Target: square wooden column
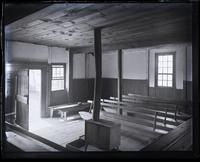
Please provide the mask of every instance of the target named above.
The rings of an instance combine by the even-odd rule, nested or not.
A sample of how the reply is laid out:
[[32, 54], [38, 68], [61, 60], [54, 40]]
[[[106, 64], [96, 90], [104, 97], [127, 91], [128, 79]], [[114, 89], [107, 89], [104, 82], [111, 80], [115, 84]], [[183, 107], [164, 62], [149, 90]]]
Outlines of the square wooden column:
[[69, 95], [68, 93], [69, 102], [71, 102], [72, 104], [73, 100], [73, 52], [72, 54], [71, 50], [69, 50]]
[[[118, 101], [121, 102], [122, 100], [122, 49], [119, 49], [118, 52]], [[119, 114], [122, 114], [122, 110], [120, 108], [118, 111]]]
[[99, 120], [100, 112], [100, 103], [101, 97], [102, 81], [102, 56], [101, 39], [101, 29], [99, 28], [95, 28], [94, 31], [94, 42], [95, 60], [96, 74], [95, 83], [94, 92], [94, 96], [93, 119], [94, 121], [98, 121]]
[[93, 116], [93, 120], [86, 120], [85, 123], [85, 133], [86, 149], [89, 144], [97, 146], [99, 148], [103, 149], [110, 150], [114, 148], [118, 148], [120, 144], [120, 124], [117, 124], [113, 122], [100, 119], [100, 107], [101, 107], [100, 103], [101, 99], [102, 79], [101, 80], [102, 74], [102, 58], [101, 37], [101, 30], [100, 28], [96, 28], [95, 30], [94, 28], [94, 39], [95, 59], [96, 74], [94, 92]]

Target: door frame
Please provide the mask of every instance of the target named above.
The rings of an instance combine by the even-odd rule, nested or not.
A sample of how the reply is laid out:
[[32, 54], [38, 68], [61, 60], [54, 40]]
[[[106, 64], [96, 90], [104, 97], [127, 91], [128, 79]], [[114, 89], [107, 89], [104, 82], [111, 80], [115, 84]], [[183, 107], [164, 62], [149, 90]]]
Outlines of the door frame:
[[[38, 68], [31, 68], [27, 69], [29, 70], [29, 84], [30, 82], [30, 70], [40, 70], [41, 74], [40, 82], [41, 86], [40, 87], [40, 118], [42, 118], [42, 69]], [[29, 94], [30, 94], [30, 87], [29, 89]], [[29, 107], [30, 109], [30, 104]], [[30, 98], [29, 97], [29, 99], [30, 99]], [[30, 111], [29, 112], [30, 114]], [[29, 95], [29, 96], [30, 96], [30, 95]]]
[[[41, 117], [43, 118], [48, 117], [48, 113], [49, 95], [48, 91], [49, 87], [49, 83], [48, 79], [49, 75], [49, 64], [46, 62], [41, 62], [37, 63], [35, 62], [31, 63], [25, 62], [19, 61], [21, 62], [12, 62], [12, 66], [16, 69], [15, 74], [16, 74], [15, 77], [17, 76], [17, 72], [20, 70], [25, 69], [40, 69], [41, 71]], [[14, 108], [16, 113], [16, 100], [15, 98], [14, 105], [15, 106]], [[15, 79], [15, 83], [14, 87], [17, 88], [17, 83]], [[15, 121], [16, 119], [16, 114], [15, 116]], [[16, 95], [15, 96], [16, 98]]]

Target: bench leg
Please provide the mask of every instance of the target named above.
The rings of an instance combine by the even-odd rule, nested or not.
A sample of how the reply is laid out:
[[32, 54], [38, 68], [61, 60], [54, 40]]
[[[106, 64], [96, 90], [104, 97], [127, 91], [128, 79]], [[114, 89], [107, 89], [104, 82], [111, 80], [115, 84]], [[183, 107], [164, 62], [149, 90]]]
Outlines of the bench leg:
[[85, 146], [85, 151], [87, 151], [88, 143], [86, 143]]
[[66, 119], [67, 119], [67, 112], [63, 112], [63, 118]]
[[157, 112], [155, 112], [154, 122], [153, 131], [157, 130], [156, 129], [156, 122], [157, 116]]
[[166, 108], [165, 112], [164, 125], [166, 125], [167, 114], [167, 110]]
[[53, 118], [53, 111], [55, 110], [51, 109], [50, 112], [50, 117]]

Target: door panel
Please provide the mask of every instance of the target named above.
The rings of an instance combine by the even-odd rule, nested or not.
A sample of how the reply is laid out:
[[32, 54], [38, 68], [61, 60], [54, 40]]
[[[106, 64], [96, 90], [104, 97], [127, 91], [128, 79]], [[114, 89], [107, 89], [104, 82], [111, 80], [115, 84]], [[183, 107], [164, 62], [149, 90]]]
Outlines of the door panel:
[[17, 74], [17, 87], [16, 104], [16, 124], [17, 124], [22, 127], [28, 130], [29, 128], [29, 70], [27, 69], [23, 69], [25, 70], [20, 70]]

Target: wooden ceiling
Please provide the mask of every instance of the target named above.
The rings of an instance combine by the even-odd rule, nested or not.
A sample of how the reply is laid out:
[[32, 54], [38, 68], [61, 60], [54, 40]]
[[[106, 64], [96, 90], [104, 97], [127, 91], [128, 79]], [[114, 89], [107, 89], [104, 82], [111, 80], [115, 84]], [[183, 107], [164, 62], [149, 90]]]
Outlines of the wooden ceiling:
[[6, 40], [11, 40], [34, 43], [51, 46], [55, 46], [69, 48], [79, 48], [93, 46], [94, 41], [93, 30], [96, 27], [102, 27], [102, 42], [103, 46], [109, 46], [125, 44], [130, 44], [133, 46], [149, 45], [153, 43], [171, 42], [172, 43], [178, 41], [183, 42], [191, 40], [192, 12], [191, 4], [175, 3], [97, 3], [93, 4], [87, 3], [67, 3], [63, 4], [54, 4], [6, 26], [5, 29]]

